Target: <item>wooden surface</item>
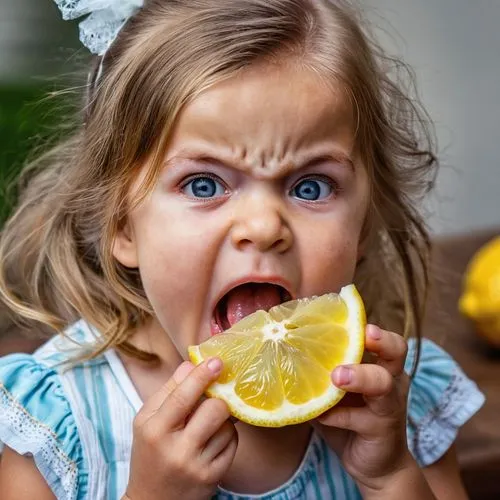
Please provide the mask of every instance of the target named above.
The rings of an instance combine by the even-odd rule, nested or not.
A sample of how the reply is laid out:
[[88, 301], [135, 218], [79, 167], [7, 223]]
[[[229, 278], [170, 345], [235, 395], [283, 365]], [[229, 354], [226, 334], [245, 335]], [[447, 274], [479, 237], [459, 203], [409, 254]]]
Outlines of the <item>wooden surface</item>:
[[486, 396], [486, 402], [482, 409], [461, 429], [457, 443], [459, 458], [463, 476], [471, 498], [479, 500], [500, 500], [500, 350], [496, 350], [487, 345], [474, 331], [474, 326], [458, 312], [458, 301], [462, 291], [462, 276], [471, 257], [485, 243], [500, 233], [499, 227], [497, 230], [488, 230], [436, 239], [432, 264], [433, 290], [430, 297], [425, 334], [434, 340], [453, 356], [469, 377], [475, 381]]

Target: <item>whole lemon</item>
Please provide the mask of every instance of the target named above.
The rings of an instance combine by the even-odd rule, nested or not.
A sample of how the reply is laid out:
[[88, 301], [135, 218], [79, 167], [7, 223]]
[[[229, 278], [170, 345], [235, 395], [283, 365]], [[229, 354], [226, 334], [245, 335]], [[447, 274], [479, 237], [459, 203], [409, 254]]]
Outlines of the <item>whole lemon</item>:
[[462, 314], [469, 318], [475, 323], [478, 333], [494, 346], [500, 348], [500, 237], [497, 237], [481, 248], [473, 257], [469, 263], [464, 276], [463, 292], [459, 302], [459, 308]]

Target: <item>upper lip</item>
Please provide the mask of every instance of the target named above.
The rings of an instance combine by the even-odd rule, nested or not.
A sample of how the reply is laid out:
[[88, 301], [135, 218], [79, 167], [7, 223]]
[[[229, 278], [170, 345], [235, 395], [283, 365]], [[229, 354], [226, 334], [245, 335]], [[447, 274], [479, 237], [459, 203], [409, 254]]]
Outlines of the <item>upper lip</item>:
[[274, 275], [262, 276], [250, 275], [248, 276], [242, 277], [229, 283], [221, 292], [216, 299], [215, 303], [213, 304], [212, 311], [215, 311], [216, 307], [226, 294], [238, 286], [250, 283], [262, 283], [276, 285], [285, 289], [290, 295], [293, 300], [296, 294], [290, 282], [282, 277]]

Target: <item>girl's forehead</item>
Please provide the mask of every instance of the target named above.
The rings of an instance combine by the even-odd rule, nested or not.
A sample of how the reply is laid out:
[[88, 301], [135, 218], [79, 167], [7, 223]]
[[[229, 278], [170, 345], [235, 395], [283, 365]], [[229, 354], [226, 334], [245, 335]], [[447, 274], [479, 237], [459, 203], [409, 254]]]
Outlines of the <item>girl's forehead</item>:
[[352, 157], [354, 148], [354, 120], [352, 106], [345, 91], [340, 86], [327, 81], [309, 69], [297, 66], [269, 66], [252, 67], [203, 91], [185, 107], [178, 118], [171, 137], [167, 157], [188, 156], [191, 151], [193, 156], [212, 155], [234, 157], [243, 168], [273, 170], [285, 164], [304, 164], [313, 156], [339, 155], [347, 159]]

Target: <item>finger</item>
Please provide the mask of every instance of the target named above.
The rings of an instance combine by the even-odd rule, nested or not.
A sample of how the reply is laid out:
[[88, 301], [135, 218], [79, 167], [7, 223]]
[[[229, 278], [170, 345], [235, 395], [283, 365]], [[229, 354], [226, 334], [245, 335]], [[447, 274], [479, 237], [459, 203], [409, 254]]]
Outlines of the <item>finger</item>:
[[211, 476], [216, 478], [220, 478], [225, 475], [226, 471], [228, 470], [234, 459], [238, 445], [238, 435], [236, 431], [234, 435], [229, 442], [227, 446], [211, 461], [207, 467]]
[[366, 406], [363, 396], [361, 394], [353, 393], [346, 393], [342, 399], [334, 406], [339, 407], [362, 407]]
[[157, 412], [165, 400], [171, 393], [187, 376], [194, 368], [194, 365], [188, 361], [181, 363], [172, 376], [165, 384], [146, 401], [140, 411], [142, 420], [146, 421]]
[[217, 379], [222, 369], [222, 363], [220, 359], [216, 358], [210, 358], [194, 368], [187, 376], [169, 395], [164, 401], [154, 416], [161, 419], [163, 428], [174, 430], [180, 427], [184, 427], [186, 419], [191, 413], [207, 388]]
[[393, 332], [384, 330], [375, 325], [368, 325], [366, 328], [365, 348], [378, 356], [377, 364], [384, 367], [393, 375], [400, 375], [403, 371], [408, 349], [407, 343], [403, 337]]
[[375, 436], [380, 435], [383, 430], [386, 423], [371, 412], [367, 407], [361, 408], [344, 407], [340, 408], [335, 407], [321, 416], [316, 420], [322, 425], [351, 431], [366, 436]]
[[332, 373], [332, 382], [338, 387], [346, 391], [363, 394], [366, 397], [379, 397], [384, 396], [390, 393], [394, 386], [394, 379], [387, 369], [379, 365], [367, 364], [361, 364], [359, 365], [343, 365], [336, 368]]
[[[329, 446], [336, 451], [337, 456], [342, 456], [344, 450], [348, 442], [351, 438], [351, 432], [346, 432], [341, 428], [337, 426], [330, 426], [339, 430], [326, 429], [326, 433]], [[325, 431], [325, 427], [330, 427], [328, 423], [324, 424], [319, 420], [327, 415], [325, 414], [321, 415], [314, 420], [310, 421], [313, 428], [317, 433], [321, 433]]]
[[211, 436], [203, 450], [201, 456], [204, 460], [211, 461], [217, 457], [229, 444], [234, 439], [237, 433], [235, 427], [230, 421], [226, 420], [216, 433]]
[[186, 426], [186, 434], [190, 442], [194, 443], [201, 448], [205, 447], [210, 438], [219, 430], [230, 417], [228, 406], [224, 401], [214, 398], [209, 398], [202, 402], [198, 408], [194, 412]]
[[177, 385], [181, 384], [189, 374], [196, 367], [189, 361], [185, 361], [177, 368], [172, 377]]
[[404, 411], [406, 404], [407, 393], [409, 385], [408, 376], [404, 373], [399, 376], [394, 377], [383, 367], [379, 365], [367, 365], [350, 365], [338, 367], [332, 374], [332, 379], [333, 383], [344, 390], [356, 393], [361, 394], [366, 404], [372, 412], [379, 416], [385, 416]]

